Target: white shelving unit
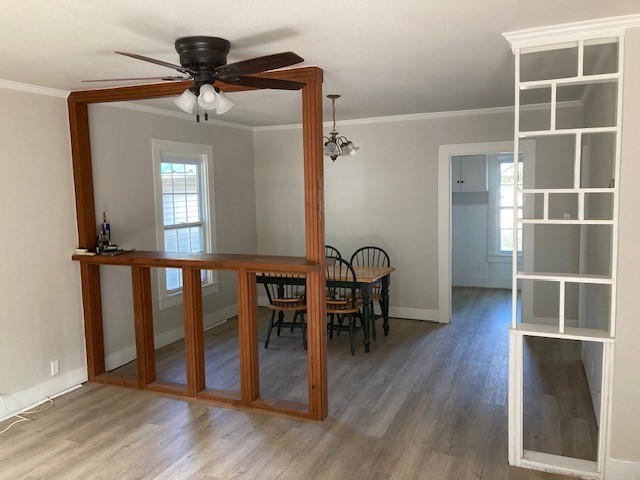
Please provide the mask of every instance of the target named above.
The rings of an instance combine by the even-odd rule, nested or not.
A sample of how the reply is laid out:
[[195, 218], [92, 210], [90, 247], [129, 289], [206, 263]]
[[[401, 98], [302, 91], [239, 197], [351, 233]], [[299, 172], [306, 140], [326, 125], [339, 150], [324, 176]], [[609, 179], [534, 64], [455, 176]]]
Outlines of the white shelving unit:
[[[608, 456], [608, 428], [615, 336], [618, 224], [618, 194], [622, 121], [622, 102], [624, 46], [625, 27], [634, 26], [628, 17], [591, 21], [503, 34], [509, 42], [515, 55], [515, 97], [514, 170], [518, 176], [518, 153], [522, 139], [573, 135], [575, 142], [572, 188], [537, 188], [515, 189], [514, 206], [526, 194], [539, 194], [543, 197], [542, 218], [519, 219], [514, 207], [514, 244], [517, 244], [518, 225], [605, 225], [611, 228], [610, 275], [598, 275], [519, 271], [517, 252], [513, 253], [513, 303], [510, 336], [509, 419], [509, 463], [516, 466], [575, 475], [585, 478], [605, 478], [605, 461]], [[524, 341], [525, 336], [531, 336], [602, 343], [602, 389], [597, 461], [591, 461], [526, 450], [523, 445]], [[590, 86], [605, 82], [617, 84], [615, 125], [578, 128], [558, 128], [558, 88], [568, 86]], [[567, 283], [583, 285], [595, 284], [610, 286], [610, 313], [607, 330], [565, 326], [565, 295]], [[587, 188], [582, 186], [581, 145], [583, 134], [608, 133], [615, 136], [614, 181], [610, 188]], [[556, 325], [543, 325], [532, 323], [521, 323], [518, 319], [518, 286], [524, 280], [555, 283], [559, 293], [559, 307]], [[520, 81], [522, 55], [565, 49], [577, 49], [576, 75], [570, 77]], [[550, 90], [550, 108], [549, 129], [521, 131], [521, 98], [522, 92], [536, 89]], [[604, 44], [617, 44], [617, 72], [589, 75], [585, 73], [585, 47]], [[610, 219], [597, 219], [585, 218], [585, 197], [589, 194], [612, 194], [612, 215]], [[556, 194], [574, 194], [577, 198], [577, 218], [558, 219], [549, 217], [550, 196]], [[523, 248], [526, 255], [526, 243]]]

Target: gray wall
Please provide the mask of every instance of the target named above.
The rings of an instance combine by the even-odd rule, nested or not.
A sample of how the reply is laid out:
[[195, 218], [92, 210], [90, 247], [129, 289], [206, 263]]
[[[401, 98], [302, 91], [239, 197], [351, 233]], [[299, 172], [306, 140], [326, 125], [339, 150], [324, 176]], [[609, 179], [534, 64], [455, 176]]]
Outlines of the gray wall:
[[[5, 114], [0, 116], [0, 134], [2, 181], [0, 198], [0, 394], [13, 394], [50, 380], [50, 360], [59, 359], [61, 377], [70, 374], [86, 365], [78, 265], [70, 260], [77, 241], [69, 135], [65, 99], [0, 89], [0, 103]], [[8, 409], [16, 406], [11, 399], [6, 399]]]
[[[155, 196], [151, 142], [151, 138], [213, 145], [213, 154], [210, 185], [214, 185], [216, 224], [212, 233], [216, 236], [219, 253], [256, 253], [255, 193], [252, 131], [204, 123], [200, 123], [105, 105], [91, 105], [89, 109], [96, 215], [96, 222], [100, 221], [102, 211], [107, 211], [111, 224], [113, 242], [126, 247], [142, 250], [157, 250], [155, 216]], [[101, 267], [101, 278], [105, 339], [105, 349], [107, 356], [131, 347], [134, 342], [130, 269], [117, 267]], [[227, 272], [219, 272], [219, 292], [203, 297], [204, 316], [237, 304], [235, 274]], [[162, 311], [158, 307], [157, 277], [153, 269], [152, 284], [154, 324], [156, 336], [182, 326], [182, 304]]]
[[640, 392], [640, 350], [637, 343], [640, 338], [640, 296], [638, 292], [638, 273], [640, 269], [640, 249], [637, 242], [640, 237], [640, 224], [638, 220], [638, 205], [640, 201], [640, 161], [640, 136], [638, 132], [640, 125], [640, 28], [628, 30], [625, 40], [625, 88], [623, 96], [623, 123], [625, 131], [622, 140], [622, 150], [620, 188], [619, 239], [617, 310], [617, 328], [616, 337], [611, 438], [611, 457], [640, 462], [640, 410], [639, 406]]
[[[513, 114], [506, 113], [434, 119], [338, 126], [338, 131], [362, 147], [356, 157], [339, 157], [334, 163], [325, 156], [325, 205], [326, 243], [334, 245], [348, 258], [358, 247], [368, 244], [378, 245], [387, 251], [396, 270], [391, 281], [391, 307], [438, 310], [437, 227], [437, 189], [439, 145], [512, 140], [513, 134]], [[255, 148], [258, 251], [265, 254], [304, 254], [304, 213], [302, 173], [302, 138], [300, 129], [258, 131], [254, 132]]]

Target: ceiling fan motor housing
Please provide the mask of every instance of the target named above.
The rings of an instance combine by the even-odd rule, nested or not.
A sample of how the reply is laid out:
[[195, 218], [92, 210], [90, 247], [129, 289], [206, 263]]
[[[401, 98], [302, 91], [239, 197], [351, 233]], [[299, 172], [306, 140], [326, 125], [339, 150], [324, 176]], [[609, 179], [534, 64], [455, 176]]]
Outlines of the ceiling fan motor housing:
[[230, 41], [218, 37], [200, 36], [178, 38], [175, 43], [175, 48], [179, 55], [180, 59], [180, 63], [183, 67], [197, 70], [212, 69], [227, 63], [227, 55], [230, 49]]

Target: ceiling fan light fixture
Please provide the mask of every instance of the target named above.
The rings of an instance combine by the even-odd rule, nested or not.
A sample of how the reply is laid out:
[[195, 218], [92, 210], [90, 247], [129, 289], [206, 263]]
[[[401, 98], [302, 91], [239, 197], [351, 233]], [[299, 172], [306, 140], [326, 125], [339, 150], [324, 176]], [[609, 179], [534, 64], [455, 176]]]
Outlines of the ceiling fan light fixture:
[[209, 84], [205, 84], [200, 87], [200, 93], [197, 100], [199, 106], [205, 110], [214, 110], [217, 106], [218, 96], [213, 85]]
[[230, 110], [234, 105], [234, 103], [223, 91], [219, 90], [217, 94], [218, 98], [216, 106], [216, 112], [219, 114], [223, 114]]
[[160, 79], [164, 81], [192, 81], [193, 85], [173, 101], [182, 111], [193, 114], [196, 110], [196, 122], [200, 121], [200, 109], [204, 110], [204, 120], [207, 121], [209, 116], [208, 112], [214, 110], [219, 114], [223, 114], [233, 107], [234, 103], [214, 84], [229, 84], [261, 89], [300, 90], [305, 86], [303, 82], [274, 78], [255, 77], [251, 75], [287, 67], [305, 61], [302, 57], [290, 51], [257, 57], [233, 63], [227, 63], [227, 57], [231, 45], [229, 41], [218, 37], [202, 36], [189, 36], [176, 39], [175, 47], [180, 59], [180, 65], [129, 52], [115, 51], [116, 54], [168, 68], [179, 72], [181, 76], [148, 77], [136, 78], [123, 78], [89, 81], [112, 81]]
[[174, 103], [181, 109], [187, 113], [191, 114], [193, 112], [195, 104], [196, 104], [197, 98], [194, 93], [187, 88], [178, 98], [174, 99]]

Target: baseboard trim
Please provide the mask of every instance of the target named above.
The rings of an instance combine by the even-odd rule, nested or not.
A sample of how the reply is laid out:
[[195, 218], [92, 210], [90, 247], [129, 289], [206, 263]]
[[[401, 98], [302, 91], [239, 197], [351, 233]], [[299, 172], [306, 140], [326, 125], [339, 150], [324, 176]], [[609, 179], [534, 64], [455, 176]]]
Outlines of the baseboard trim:
[[[430, 310], [426, 308], [396, 307], [389, 307], [389, 317], [398, 318], [409, 320], [422, 320], [427, 322], [431, 322], [448, 323], [446, 322], [440, 322], [440, 316], [438, 310]], [[264, 295], [258, 297], [258, 307], [265, 307], [269, 305], [269, 299]], [[376, 305], [376, 310], [379, 309]]]
[[398, 307], [390, 306], [389, 311], [389, 316], [393, 318], [427, 321], [446, 323], [448, 322], [440, 322], [438, 310], [420, 308], [402, 307]]
[[[439, 322], [439, 311], [435, 310], [419, 308], [403, 307], [398, 307], [390, 306], [389, 312], [389, 316], [393, 318], [404, 319], [438, 322]], [[265, 296], [259, 296], [257, 301], [258, 306], [265, 307], [269, 305], [268, 298]], [[446, 323], [445, 321], [440, 323]], [[378, 309], [377, 305], [375, 308]]]
[[[133, 361], [136, 357], [135, 345], [130, 345], [124, 348], [106, 356], [105, 361], [105, 365], [107, 372]], [[238, 314], [238, 306], [235, 304], [205, 316], [203, 319], [205, 330], [212, 328], [226, 322], [228, 319], [232, 318]], [[154, 342], [156, 348], [161, 348], [174, 342], [184, 338], [184, 329], [183, 326], [155, 335]]]
[[[42, 383], [36, 385], [28, 389], [9, 395], [2, 395], [8, 414], [0, 418], [0, 422], [7, 420], [17, 413], [28, 410], [42, 403], [45, 397], [54, 398], [74, 389], [78, 387], [88, 379], [86, 366], [58, 375]], [[0, 412], [1, 416], [6, 412]]]
[[636, 462], [612, 458], [609, 458], [606, 465], [605, 475], [604, 478], [614, 480], [636, 480], [640, 478], [640, 462]]

